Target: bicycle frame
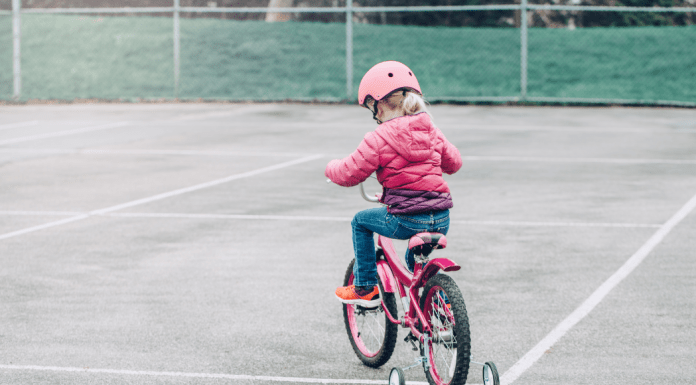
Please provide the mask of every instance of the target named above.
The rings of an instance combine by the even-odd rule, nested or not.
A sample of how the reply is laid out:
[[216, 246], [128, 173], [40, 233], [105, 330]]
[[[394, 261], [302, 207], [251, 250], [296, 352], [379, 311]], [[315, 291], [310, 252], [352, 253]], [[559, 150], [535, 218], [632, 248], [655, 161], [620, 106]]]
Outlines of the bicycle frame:
[[[446, 258], [436, 258], [428, 261], [424, 264], [416, 262], [413, 274], [404, 267], [398, 257], [391, 239], [380, 235], [378, 239], [378, 244], [382, 251], [385, 258], [377, 261], [377, 271], [386, 292], [398, 294], [400, 301], [406, 310], [402, 320], [398, 320], [398, 315], [392, 315], [382, 300], [382, 306], [390, 322], [400, 325], [405, 328], [410, 328], [411, 333], [420, 341], [424, 334], [431, 335], [432, 331], [425, 317], [420, 308], [420, 300], [419, 289], [423, 287], [430, 278], [441, 270], [447, 272], [459, 270], [461, 267], [451, 260]], [[417, 327], [419, 320], [424, 332], [419, 331]], [[404, 301], [409, 298], [408, 302]]]
[[[446, 258], [438, 258], [430, 259], [426, 256], [420, 255], [415, 256], [414, 273], [410, 272], [401, 262], [390, 238], [378, 235], [377, 270], [381, 284], [379, 286], [382, 309], [390, 323], [411, 329], [405, 340], [413, 344], [414, 350], [419, 350], [413, 342], [420, 341], [420, 355], [415, 364], [405, 368], [392, 368], [389, 377], [389, 383], [405, 383], [403, 370], [412, 368], [422, 364], [430, 383], [439, 381], [430, 377], [434, 373], [439, 378], [440, 365], [431, 364], [430, 359], [434, 358], [431, 343], [435, 342], [440, 343], [448, 341], [457, 344], [446, 347], [447, 350], [454, 350], [451, 363], [447, 368], [452, 382], [455, 369], [463, 357], [468, 357], [467, 368], [470, 362], [483, 365], [484, 384], [500, 384], [497, 368], [493, 362], [478, 363], [470, 356], [470, 333], [463, 301], [457, 288], [456, 293], [457, 300], [449, 306], [441, 306], [448, 298], [441, 295], [442, 291], [434, 294], [438, 297], [427, 306], [438, 310], [437, 318], [444, 316], [451, 321], [447, 327], [442, 328], [442, 322], [437, 322], [438, 326], [431, 327], [420, 307], [421, 297], [420, 291], [434, 275], [441, 271], [447, 272], [460, 270], [461, 266]], [[395, 340], [390, 340], [391, 345], [388, 350], [388, 355], [380, 358], [378, 362], [366, 361], [364, 349], [357, 347], [355, 339], [361, 335], [354, 328], [355, 318], [351, 321], [348, 315], [349, 305], [344, 305], [344, 315], [346, 326], [353, 348], [360, 359], [368, 366], [379, 367], [389, 359], [393, 351]], [[389, 308], [384, 301], [386, 293], [397, 295], [405, 311], [403, 317], [399, 318], [398, 307], [395, 314], [391, 314]], [[456, 327], [463, 328], [460, 335], [465, 341], [464, 350], [465, 354], [458, 353], [459, 349], [454, 329], [455, 321], [453, 309], [457, 312], [457, 307], [464, 317]], [[381, 194], [370, 196], [365, 192], [364, 185], [359, 183], [360, 193], [365, 200], [374, 203], [379, 203]], [[396, 338], [394, 327], [386, 323], [385, 330], [390, 329], [391, 338]], [[448, 291], [452, 288], [453, 281], [445, 280]], [[380, 342], [380, 349], [384, 348], [387, 338]], [[351, 277], [347, 271], [346, 282]], [[431, 371], [437, 366], [438, 373]], [[441, 282], [443, 277], [435, 277]], [[425, 296], [431, 294], [423, 292]], [[432, 285], [430, 290], [436, 286]]]
[[[447, 272], [459, 270], [461, 267], [451, 260], [446, 258], [436, 258], [428, 261], [424, 264], [416, 262], [413, 274], [402, 265], [390, 238], [378, 235], [378, 245], [381, 249], [385, 258], [377, 261], [377, 271], [386, 292], [398, 294], [401, 303], [406, 310], [403, 320], [398, 320], [398, 314], [395, 316], [390, 313], [382, 298], [382, 306], [390, 322], [400, 325], [405, 328], [410, 328], [411, 332], [417, 339], [422, 340], [424, 333], [418, 330], [417, 325], [419, 321], [425, 333], [431, 335], [432, 331], [425, 317], [420, 308], [420, 296], [418, 292], [430, 278], [441, 270]], [[378, 203], [380, 194], [369, 196], [365, 191], [364, 187], [361, 182], [359, 186], [361, 195], [367, 202]], [[403, 300], [409, 298], [408, 302]], [[408, 295], [405, 289], [408, 288]], [[330, 179], [326, 181], [332, 183]]]

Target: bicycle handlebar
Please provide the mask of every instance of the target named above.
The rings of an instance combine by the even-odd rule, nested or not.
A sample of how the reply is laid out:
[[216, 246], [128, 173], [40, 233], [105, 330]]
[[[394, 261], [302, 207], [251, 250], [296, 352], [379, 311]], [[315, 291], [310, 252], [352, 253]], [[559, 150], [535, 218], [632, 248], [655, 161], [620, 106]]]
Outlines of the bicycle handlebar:
[[372, 202], [379, 202], [379, 199], [375, 196], [376, 197], [371, 197], [367, 195], [364, 188], [363, 183], [361, 183], [359, 184], [361, 196], [367, 201]]
[[[362, 182], [359, 185], [361, 195], [366, 201], [370, 202], [375, 203], [379, 202], [379, 198], [375, 197], [377, 196], [371, 197], [366, 193]], [[329, 179], [327, 179], [327, 183], [332, 183], [334, 182]]]

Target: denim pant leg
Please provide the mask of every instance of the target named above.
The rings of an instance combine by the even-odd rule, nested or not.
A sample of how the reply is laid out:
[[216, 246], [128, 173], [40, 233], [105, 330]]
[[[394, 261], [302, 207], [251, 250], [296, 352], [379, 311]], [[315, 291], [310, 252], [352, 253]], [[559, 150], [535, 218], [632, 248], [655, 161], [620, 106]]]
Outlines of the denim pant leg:
[[[374, 237], [374, 232], [393, 239], [408, 239], [417, 233], [429, 231], [446, 234], [449, 227], [449, 210], [432, 213], [409, 215], [393, 215], [388, 213], [386, 207], [382, 207], [360, 211], [356, 214], [352, 222], [353, 240], [356, 262], [353, 269], [354, 275], [354, 285], [359, 286], [375, 286], [378, 282], [376, 264]], [[413, 272], [414, 264], [414, 256], [408, 251], [406, 257], [407, 266]]]
[[[449, 210], [446, 210], [437, 212], [425, 214], [419, 214], [407, 216], [396, 216], [400, 225], [394, 238], [399, 239], [407, 239], [416, 234], [422, 232], [438, 232], [446, 235], [448, 231], [450, 222], [449, 217]], [[412, 272], [414, 271], [415, 263], [414, 253], [407, 249], [405, 257], [407, 268]]]
[[394, 232], [396, 223], [394, 216], [388, 213], [386, 207], [381, 207], [361, 211], [356, 214], [351, 222], [354, 248], [356, 261], [353, 268], [354, 278], [354, 284], [357, 286], [375, 286], [378, 282], [376, 266], [376, 259], [374, 237], [374, 232], [389, 237]]

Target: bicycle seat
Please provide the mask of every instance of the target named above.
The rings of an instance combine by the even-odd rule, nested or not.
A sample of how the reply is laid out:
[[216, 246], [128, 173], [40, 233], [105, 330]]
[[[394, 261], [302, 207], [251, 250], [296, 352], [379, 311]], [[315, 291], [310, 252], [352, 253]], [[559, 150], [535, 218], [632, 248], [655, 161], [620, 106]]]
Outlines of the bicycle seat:
[[432, 232], [422, 232], [424, 233], [419, 233], [410, 238], [408, 245], [408, 249], [414, 252], [414, 254], [419, 255], [427, 256], [435, 249], [444, 249], [448, 243], [444, 234]]

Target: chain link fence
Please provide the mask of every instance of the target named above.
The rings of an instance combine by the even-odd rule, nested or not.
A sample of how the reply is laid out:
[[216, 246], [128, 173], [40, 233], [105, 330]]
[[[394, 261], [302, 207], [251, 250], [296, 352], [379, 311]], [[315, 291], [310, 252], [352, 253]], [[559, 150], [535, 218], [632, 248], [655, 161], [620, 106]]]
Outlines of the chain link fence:
[[386, 60], [399, 60], [410, 66], [418, 76], [425, 95], [429, 101], [638, 104], [696, 106], [696, 19], [694, 6], [665, 8], [571, 5], [528, 4], [526, 0], [492, 5], [400, 6], [388, 0], [364, 8], [351, 0], [311, 0], [296, 4], [291, 0], [250, 0], [247, 7], [228, 7], [225, 2], [190, 0], [149, 0], [126, 5], [160, 5], [118, 8], [30, 8], [19, 0], [0, 0], [0, 100], [60, 99], [159, 100], [302, 101], [355, 101], [360, 77], [375, 63]]

